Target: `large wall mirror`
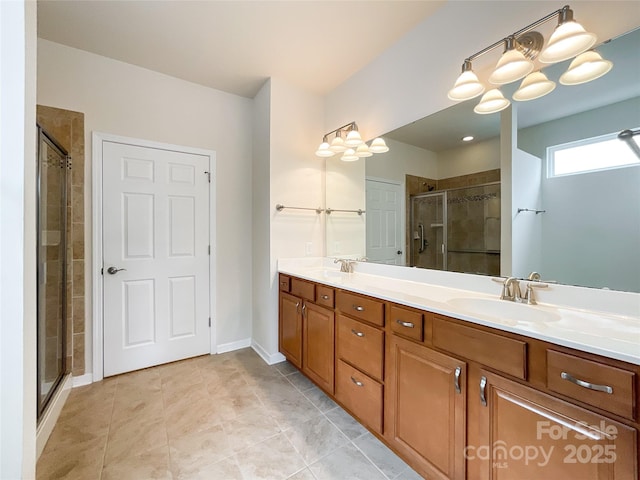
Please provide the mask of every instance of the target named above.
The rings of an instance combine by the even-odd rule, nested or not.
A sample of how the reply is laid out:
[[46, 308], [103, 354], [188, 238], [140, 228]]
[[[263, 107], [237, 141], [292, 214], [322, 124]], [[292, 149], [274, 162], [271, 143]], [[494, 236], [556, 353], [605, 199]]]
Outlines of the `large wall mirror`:
[[[526, 277], [532, 270], [541, 273], [543, 280], [574, 285], [640, 293], [640, 160], [629, 145], [615, 137], [622, 130], [640, 128], [640, 28], [599, 46], [597, 50], [615, 65], [605, 76], [584, 85], [560, 86], [545, 97], [527, 102], [513, 102], [510, 112], [489, 115], [473, 114], [477, 98], [457, 105], [383, 135], [391, 151], [349, 164], [333, 158], [327, 160], [326, 207], [347, 210], [327, 215], [327, 255], [333, 256], [367, 257], [369, 261], [478, 274]], [[571, 174], [559, 161], [551, 162], [549, 148], [557, 150], [599, 144], [597, 158], [617, 159], [630, 156], [631, 165]], [[546, 67], [545, 74], [556, 82], [569, 65], [568, 61]], [[502, 92], [510, 98], [518, 83], [505, 86]], [[592, 154], [577, 150], [588, 166]], [[506, 149], [505, 138], [513, 138]], [[604, 143], [609, 135], [616, 141]], [[465, 136], [475, 137], [464, 143]]]

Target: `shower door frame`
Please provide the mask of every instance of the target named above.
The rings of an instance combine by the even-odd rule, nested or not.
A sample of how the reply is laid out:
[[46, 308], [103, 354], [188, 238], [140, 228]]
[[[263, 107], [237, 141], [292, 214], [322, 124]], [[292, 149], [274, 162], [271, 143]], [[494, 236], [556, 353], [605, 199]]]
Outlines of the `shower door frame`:
[[60, 233], [60, 243], [63, 247], [62, 256], [63, 263], [61, 281], [63, 286], [61, 294], [62, 312], [61, 332], [62, 342], [61, 350], [62, 354], [61, 374], [56, 379], [43, 401], [41, 397], [40, 361], [43, 353], [40, 348], [40, 337], [39, 333], [41, 309], [40, 300], [40, 273], [37, 274], [36, 297], [36, 316], [37, 320], [36, 349], [37, 418], [40, 419], [63, 380], [67, 372], [67, 330], [68, 326], [67, 311], [67, 270], [68, 266], [67, 251], [67, 197], [68, 181], [67, 174], [69, 155], [63, 147], [37, 123], [38, 141], [37, 145], [36, 186], [36, 222], [37, 246], [36, 255], [38, 272], [40, 269], [40, 249], [42, 245], [41, 216], [40, 209], [42, 178], [42, 141], [46, 142], [64, 158], [64, 163], [61, 167], [64, 171], [64, 185], [61, 202], [64, 206], [61, 219], [62, 225]]
[[[448, 258], [448, 192], [456, 191], [473, 188], [485, 187], [498, 185], [501, 186], [501, 182], [497, 181], [498, 182], [490, 182], [479, 184], [433, 191], [412, 195], [410, 197], [410, 216], [409, 223], [410, 227], [413, 227], [414, 204], [413, 200], [417, 198], [422, 198], [439, 195], [443, 196], [443, 201], [442, 205], [443, 213], [443, 243], [441, 249], [443, 257], [443, 266], [442, 271], [447, 271], [448, 265], [447, 256]], [[409, 251], [409, 257], [412, 261], [415, 248], [413, 245], [412, 233], [410, 236]], [[411, 228], [411, 232], [413, 232], [413, 228]]]
[[[442, 269], [435, 269], [433, 270], [447, 271], [447, 237], [448, 233], [447, 224], [448, 217], [447, 216], [447, 190], [438, 191], [426, 192], [410, 196], [410, 215], [409, 224], [411, 227], [411, 232], [413, 232], [414, 204], [414, 199], [441, 196], [442, 198], [442, 242], [440, 248], [443, 259], [442, 265]], [[410, 234], [409, 251], [409, 258], [413, 260], [415, 249], [413, 239], [413, 233]]]

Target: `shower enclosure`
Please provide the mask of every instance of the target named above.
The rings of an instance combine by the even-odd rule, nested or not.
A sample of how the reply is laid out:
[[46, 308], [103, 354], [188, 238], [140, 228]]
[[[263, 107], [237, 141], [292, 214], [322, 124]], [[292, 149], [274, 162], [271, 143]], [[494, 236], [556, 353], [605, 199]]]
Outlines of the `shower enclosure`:
[[410, 266], [469, 273], [491, 275], [499, 275], [500, 269], [500, 182], [495, 182], [481, 185], [438, 191], [411, 196], [410, 221]]
[[37, 368], [38, 418], [42, 415], [55, 390], [66, 373], [66, 323], [67, 300], [66, 296], [67, 272], [67, 218], [67, 186], [68, 154], [54, 139], [38, 126], [37, 193], [37, 239], [38, 243], [37, 254]]

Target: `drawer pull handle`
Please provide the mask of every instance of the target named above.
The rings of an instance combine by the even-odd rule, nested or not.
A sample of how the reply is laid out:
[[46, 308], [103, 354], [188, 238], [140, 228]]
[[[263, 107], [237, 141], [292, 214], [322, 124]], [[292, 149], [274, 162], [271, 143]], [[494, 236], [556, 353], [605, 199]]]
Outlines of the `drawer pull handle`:
[[351, 375], [351, 380], [355, 385], [359, 387], [363, 387], [364, 385], [363, 383], [357, 380], [352, 376]]
[[480, 382], [480, 397], [481, 403], [483, 406], [487, 406], [486, 394], [485, 392], [486, 390], [487, 380], [485, 376], [482, 376]]
[[400, 320], [401, 319], [397, 319], [396, 322], [400, 325], [407, 328], [414, 328], [414, 323]]
[[322, 295], [321, 298], [324, 300], [329, 300], [329, 296], [325, 294], [326, 295]]
[[613, 394], [613, 388], [609, 386], [603, 385], [593, 384], [576, 378], [566, 372], [561, 372], [561, 378], [577, 385], [588, 389], [607, 393], [608, 394]]
[[456, 392], [456, 393], [460, 394], [461, 393], [460, 380], [461, 371], [461, 367], [457, 366], [455, 370], [454, 375], [454, 385]]
[[353, 305], [353, 309], [359, 312], [363, 312], [365, 309], [364, 307], [357, 305]]
[[352, 329], [351, 332], [358, 337], [363, 337], [366, 335], [362, 332], [360, 332], [354, 329]]

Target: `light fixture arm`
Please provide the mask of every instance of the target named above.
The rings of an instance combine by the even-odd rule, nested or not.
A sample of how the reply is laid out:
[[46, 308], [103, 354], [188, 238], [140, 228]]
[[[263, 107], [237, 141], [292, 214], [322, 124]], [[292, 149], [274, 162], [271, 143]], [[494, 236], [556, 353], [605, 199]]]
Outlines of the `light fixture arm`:
[[353, 131], [351, 130], [356, 130], [357, 132], [358, 128], [357, 125], [355, 121], [353, 121], [338, 128], [328, 132], [323, 136], [324, 142], [330, 135], [334, 134], [338, 135], [339, 133]]
[[510, 38], [516, 39], [521, 35], [558, 16], [560, 24], [566, 21], [571, 21], [573, 18], [573, 12], [568, 4], [564, 6], [564, 7], [553, 12], [532, 23], [508, 36], [481, 50], [466, 58], [463, 66], [477, 58], [495, 49], [509, 41]]

